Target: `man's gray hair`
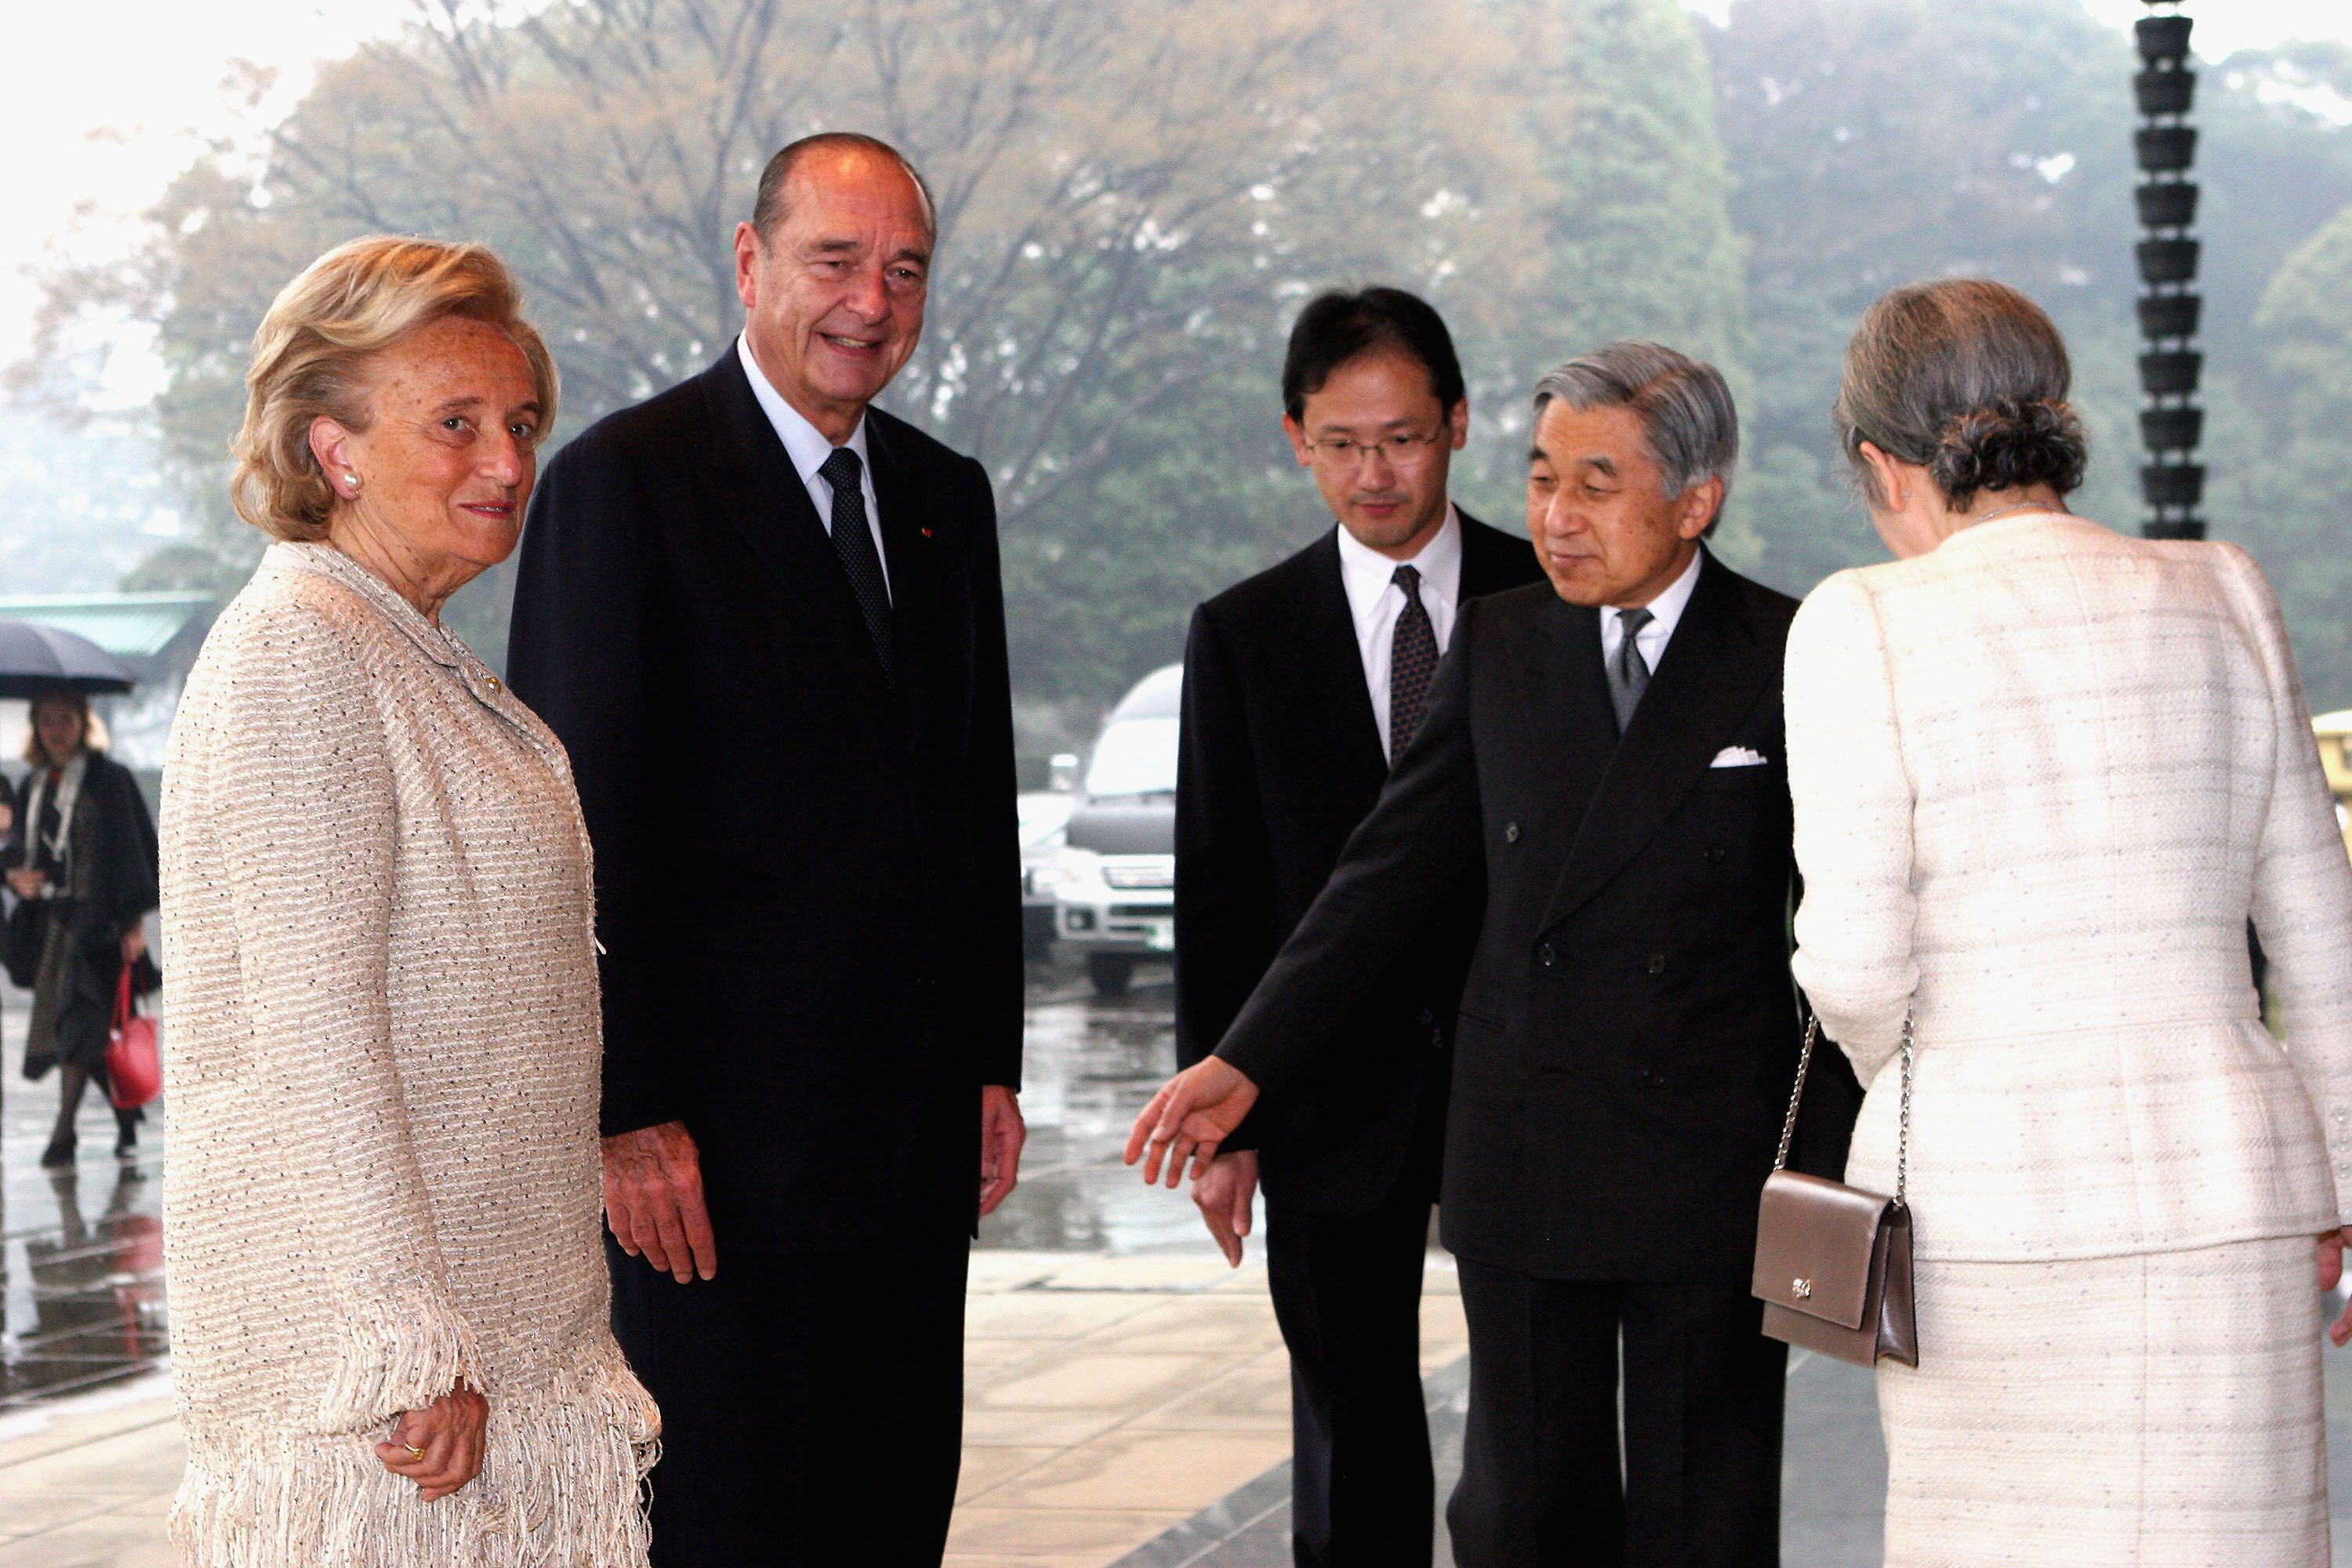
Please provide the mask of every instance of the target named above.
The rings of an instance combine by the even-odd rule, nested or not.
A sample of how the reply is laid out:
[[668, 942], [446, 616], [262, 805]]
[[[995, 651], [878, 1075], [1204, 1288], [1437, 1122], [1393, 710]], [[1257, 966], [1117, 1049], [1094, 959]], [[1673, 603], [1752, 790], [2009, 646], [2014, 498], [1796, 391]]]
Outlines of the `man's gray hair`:
[[1711, 478], [1722, 480], [1727, 500], [1738, 454], [1738, 417], [1729, 387], [1716, 367], [1654, 342], [1631, 340], [1615, 342], [1562, 364], [1538, 379], [1532, 396], [1536, 419], [1555, 397], [1579, 411], [1621, 406], [1631, 408], [1639, 416], [1648, 454], [1660, 471], [1668, 500]]

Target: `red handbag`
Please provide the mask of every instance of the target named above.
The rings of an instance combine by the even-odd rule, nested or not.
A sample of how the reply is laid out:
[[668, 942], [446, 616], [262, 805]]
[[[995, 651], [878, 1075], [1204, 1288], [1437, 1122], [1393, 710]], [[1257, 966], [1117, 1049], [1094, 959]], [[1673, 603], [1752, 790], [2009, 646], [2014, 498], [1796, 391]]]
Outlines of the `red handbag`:
[[161, 1069], [156, 1020], [136, 1014], [131, 994], [131, 966], [126, 963], [121, 971], [105, 1059], [110, 1101], [119, 1110], [137, 1109], [154, 1100], [161, 1091]]

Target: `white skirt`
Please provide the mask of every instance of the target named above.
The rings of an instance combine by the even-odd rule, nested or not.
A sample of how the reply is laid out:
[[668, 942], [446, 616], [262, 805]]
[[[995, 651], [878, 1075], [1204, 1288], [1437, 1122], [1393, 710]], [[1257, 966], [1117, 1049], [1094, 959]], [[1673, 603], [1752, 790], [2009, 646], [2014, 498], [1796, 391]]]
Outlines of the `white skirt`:
[[1916, 1278], [1921, 1368], [1882, 1363], [1877, 1385], [1889, 1462], [1885, 1568], [2327, 1568], [2329, 1540], [2319, 1314], [2312, 1240], [2291, 1237], [2153, 1255], [2038, 1263], [1917, 1262]]

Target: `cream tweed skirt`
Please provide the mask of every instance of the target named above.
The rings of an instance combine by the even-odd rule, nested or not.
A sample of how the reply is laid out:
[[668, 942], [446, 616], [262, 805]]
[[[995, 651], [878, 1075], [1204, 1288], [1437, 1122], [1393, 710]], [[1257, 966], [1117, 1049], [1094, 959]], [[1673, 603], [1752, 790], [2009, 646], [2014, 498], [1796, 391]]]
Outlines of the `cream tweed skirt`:
[[1889, 1460], [1885, 1568], [2126, 1568], [2136, 1564], [2186, 1568], [2326, 1568], [2329, 1542], [2319, 1314], [2312, 1240], [2291, 1237], [2145, 1256], [2031, 1263], [1918, 1261], [1916, 1292], [1922, 1368], [1883, 1363], [1876, 1382]]

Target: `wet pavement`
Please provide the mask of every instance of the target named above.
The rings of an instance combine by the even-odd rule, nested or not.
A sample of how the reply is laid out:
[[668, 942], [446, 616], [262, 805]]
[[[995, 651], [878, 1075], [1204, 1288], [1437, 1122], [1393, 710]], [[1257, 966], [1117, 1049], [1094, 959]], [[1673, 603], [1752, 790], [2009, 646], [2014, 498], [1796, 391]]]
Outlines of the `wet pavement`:
[[[1012, 1290], [1000, 1309], [1019, 1324], [1046, 1308], [1172, 1315], [1136, 1342], [1162, 1360], [1168, 1333], [1187, 1334], [1191, 1354], [1209, 1352], [1223, 1331], [1214, 1327], [1263, 1286], [1217, 1268], [1191, 1205], [1181, 1194], [1147, 1189], [1118, 1160], [1128, 1124], [1172, 1065], [1171, 997], [1164, 978], [1149, 973], [1129, 995], [1098, 999], [1075, 966], [1041, 963], [1029, 973], [1028, 1078], [1022, 1100], [1031, 1133], [1020, 1190], [982, 1226], [980, 1244], [997, 1262], [975, 1261], [975, 1289]], [[96, 1099], [83, 1108], [81, 1160], [71, 1171], [44, 1172], [37, 1164], [55, 1108], [55, 1080], [29, 1086], [18, 1076], [26, 998], [0, 985], [0, 1028], [7, 1075], [0, 1089], [0, 1436], [45, 1412], [105, 1411], [107, 1399], [155, 1398], [153, 1373], [168, 1367], [158, 1212], [164, 1139], [151, 1123], [136, 1160], [113, 1159], [111, 1117]], [[995, 1385], [986, 1363], [1032, 1329], [976, 1330], [967, 1468], [972, 1518], [956, 1563], [1110, 1561], [1119, 1568], [1269, 1568], [1288, 1563], [1288, 1465], [1282, 1462], [1280, 1355], [1263, 1324], [1197, 1366], [1204, 1377], [1229, 1364], [1255, 1393], [1252, 1429], [1192, 1439], [1215, 1462], [1264, 1455], [1196, 1497], [1218, 1496], [1191, 1514], [1160, 1512], [1145, 1543], [1090, 1556], [1004, 1557], [982, 1543], [990, 1531], [1036, 1531], [1038, 1515], [1021, 1512], [1024, 1487], [1053, 1499], [1054, 1488], [1015, 1480], [988, 1489], [992, 1467], [1036, 1462], [1045, 1477], [1086, 1456], [1050, 1447], [1066, 1437], [1024, 1399], [1052, 1411], [1078, 1395], [1031, 1386], [1078, 1370], [1045, 1364], [1063, 1357], [1111, 1368], [1110, 1349], [1091, 1340], [1048, 1352], [1035, 1370]], [[1784, 1490], [1784, 1560], [1811, 1568], [1864, 1568], [1877, 1563], [1884, 1465], [1868, 1373], [1801, 1353], [1791, 1358]], [[1440, 1334], [1427, 1380], [1441, 1499], [1457, 1475], [1467, 1366]], [[2352, 1503], [2352, 1356], [2327, 1357], [2332, 1478], [2338, 1510]], [[1058, 1521], [1114, 1519], [1087, 1510], [1139, 1506], [1114, 1466], [1086, 1488], [1085, 1507]], [[2339, 1512], [2337, 1563], [2352, 1564], [2352, 1531]], [[1433, 1255], [1433, 1282], [1451, 1276], [1444, 1254]], [[90, 1562], [145, 1563], [136, 1552]], [[1435, 1562], [1450, 1568], [1441, 1527]]]
[[0, 1321], [0, 1412], [45, 1397], [97, 1387], [150, 1370], [167, 1349], [160, 1216], [161, 1131], [144, 1130], [140, 1158], [119, 1162], [111, 1156], [115, 1126], [100, 1095], [86, 1096], [80, 1132], [83, 1158], [72, 1169], [44, 1171], [38, 1163], [58, 1105], [55, 1076], [36, 1086], [19, 1077], [26, 1017], [24, 995], [8, 990], [0, 1002], [0, 1036], [5, 1036], [5, 1082], [0, 1082], [0, 1300], [5, 1300], [5, 1321]]
[[[164, 1142], [158, 1117], [150, 1119], [136, 1160], [113, 1159], [114, 1125], [100, 1095], [87, 1094], [79, 1121], [80, 1159], [71, 1169], [46, 1171], [37, 1164], [57, 1109], [56, 1077], [30, 1085], [19, 1074], [27, 1009], [24, 993], [0, 987], [0, 1411], [152, 1371], [168, 1352], [162, 1268], [160, 1192]], [[1189, 1202], [1146, 1188], [1118, 1162], [1128, 1123], [1171, 1067], [1171, 993], [1149, 970], [1127, 997], [1098, 1000], [1076, 968], [1046, 963], [1031, 967], [1027, 1080], [1023, 1102], [1031, 1134], [1020, 1189], [982, 1227], [979, 1245], [987, 1248], [1121, 1254], [1199, 1250], [1205, 1244]]]

